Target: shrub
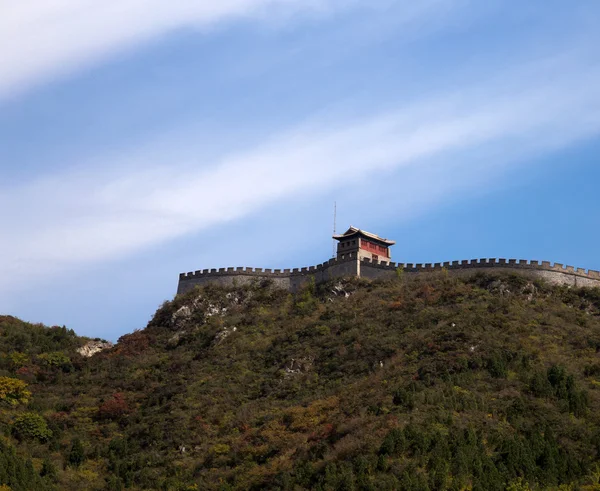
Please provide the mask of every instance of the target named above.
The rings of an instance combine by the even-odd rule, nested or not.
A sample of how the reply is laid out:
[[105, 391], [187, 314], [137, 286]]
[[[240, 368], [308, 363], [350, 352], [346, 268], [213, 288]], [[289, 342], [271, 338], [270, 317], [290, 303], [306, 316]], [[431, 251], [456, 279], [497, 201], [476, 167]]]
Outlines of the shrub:
[[129, 407], [122, 393], [118, 392], [114, 393], [112, 397], [101, 405], [98, 410], [98, 417], [101, 419], [110, 419], [114, 420], [119, 419], [125, 415], [130, 411]]
[[52, 437], [53, 433], [48, 427], [44, 418], [36, 413], [25, 413], [25, 414], [17, 418], [13, 424], [13, 432], [18, 439], [36, 439], [42, 442], [46, 442]]

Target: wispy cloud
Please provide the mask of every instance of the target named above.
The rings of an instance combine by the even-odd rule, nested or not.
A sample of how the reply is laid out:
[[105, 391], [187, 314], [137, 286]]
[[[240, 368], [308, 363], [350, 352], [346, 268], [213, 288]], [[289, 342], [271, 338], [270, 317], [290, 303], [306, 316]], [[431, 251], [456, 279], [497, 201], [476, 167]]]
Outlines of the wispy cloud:
[[[209, 1], [173, 0], [167, 2], [159, 0], [109, 0], [100, 2], [93, 0], [23, 0], [18, 2], [0, 0], [0, 99], [26, 90], [31, 87], [96, 63], [109, 57], [182, 28], [207, 29], [221, 22], [236, 18], [251, 17], [267, 20], [282, 19], [288, 22], [296, 18], [291, 14], [306, 13], [320, 16], [366, 4], [385, 6], [391, 0], [374, 0], [367, 2], [356, 0], [232, 0]], [[426, 0], [417, 8], [407, 1], [403, 16], [412, 20], [450, 0]]]
[[[418, 173], [418, 169], [435, 158], [445, 154], [460, 158], [461, 153], [478, 149], [481, 156], [503, 144], [506, 150], [502, 160], [486, 158], [470, 163], [474, 172], [483, 173], [492, 166], [504, 165], [538, 152], [544, 152], [600, 133], [600, 65], [594, 60], [557, 59], [527, 67], [496, 80], [454, 93], [448, 93], [352, 121], [329, 119], [326, 126], [319, 119], [291, 129], [258, 146], [226, 156], [209, 166], [193, 170], [187, 162], [172, 163], [168, 147], [158, 154], [151, 148], [121, 164], [129, 171], [58, 175], [10, 189], [0, 189], [0, 210], [19, 210], [19, 213], [0, 213], [0, 229], [9, 232], [0, 243], [0, 289], [28, 274], [48, 275], [84, 264], [116, 258], [148, 246], [250, 214], [274, 202], [302, 194], [322, 192], [333, 187], [366, 179], [374, 172], [390, 172], [403, 167]], [[456, 186], [465, 187], [463, 175], [459, 184], [448, 174], [442, 185], [436, 186], [436, 193], [418, 202], [421, 207]], [[440, 174], [446, 174], [444, 164], [437, 164]], [[190, 147], [190, 156], [200, 150]]]

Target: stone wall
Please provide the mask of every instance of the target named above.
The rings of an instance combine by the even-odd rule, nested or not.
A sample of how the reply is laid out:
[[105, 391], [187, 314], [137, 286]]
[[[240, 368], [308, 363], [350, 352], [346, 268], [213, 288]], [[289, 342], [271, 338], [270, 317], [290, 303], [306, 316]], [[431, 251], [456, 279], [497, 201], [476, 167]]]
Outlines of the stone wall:
[[290, 269], [268, 269], [245, 267], [197, 270], [199, 271], [180, 274], [177, 293], [182, 294], [192, 289], [196, 286], [213, 283], [229, 286], [246, 284], [257, 280], [266, 279], [272, 280], [276, 286], [293, 291], [297, 290], [313, 278], [316, 283], [339, 277], [358, 276], [358, 262], [356, 258], [339, 259], [335, 258], [316, 266]]
[[489, 272], [507, 271], [522, 274], [530, 277], [543, 279], [551, 283], [578, 286], [600, 287], [600, 272], [567, 266], [556, 263], [509, 259], [476, 259], [441, 263], [407, 264], [381, 261], [375, 262], [368, 258], [359, 260], [355, 257], [349, 258], [336, 258], [315, 266], [291, 269], [267, 269], [246, 267], [213, 269], [180, 274], [177, 293], [182, 294], [199, 285], [214, 283], [230, 286], [243, 284], [262, 279], [271, 279], [277, 287], [295, 291], [312, 279], [317, 283], [340, 277], [357, 276], [371, 279], [395, 277], [397, 268], [402, 268], [405, 274], [414, 275], [446, 270], [451, 275], [470, 275], [476, 271]]
[[470, 275], [476, 271], [489, 272], [510, 272], [522, 274], [530, 277], [543, 279], [553, 284], [564, 284], [574, 286], [600, 287], [600, 272], [567, 266], [557, 263], [509, 259], [477, 259], [438, 263], [410, 264], [380, 262], [375, 263], [365, 258], [360, 264], [360, 276], [367, 278], [382, 278], [395, 276], [397, 268], [402, 268], [405, 274], [413, 275], [446, 270], [451, 275]]

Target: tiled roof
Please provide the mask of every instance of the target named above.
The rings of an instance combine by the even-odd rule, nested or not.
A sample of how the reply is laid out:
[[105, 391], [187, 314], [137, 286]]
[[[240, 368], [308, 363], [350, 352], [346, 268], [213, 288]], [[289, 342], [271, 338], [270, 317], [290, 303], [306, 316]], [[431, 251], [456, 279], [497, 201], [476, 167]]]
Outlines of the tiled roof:
[[352, 226], [344, 233], [340, 235], [334, 235], [333, 238], [337, 240], [342, 240], [355, 235], [361, 235], [367, 238], [384, 243], [389, 246], [394, 245], [396, 241], [389, 240], [378, 236], [378, 235], [370, 233]]

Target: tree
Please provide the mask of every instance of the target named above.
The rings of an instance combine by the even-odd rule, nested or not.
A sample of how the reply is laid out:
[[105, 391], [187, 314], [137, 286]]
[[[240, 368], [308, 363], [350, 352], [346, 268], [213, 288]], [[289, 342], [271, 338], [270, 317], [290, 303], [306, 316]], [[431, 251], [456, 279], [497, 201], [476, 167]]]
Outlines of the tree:
[[84, 462], [85, 458], [84, 449], [82, 444], [79, 438], [74, 438], [72, 441], [71, 449], [67, 458], [68, 464], [76, 468], [77, 468]]
[[58, 476], [57, 469], [52, 460], [47, 456], [42, 463], [42, 467], [40, 473], [41, 476], [46, 478], [52, 481], [56, 481]]
[[73, 370], [73, 366], [71, 360], [64, 352], [58, 351], [59, 352], [43, 353], [37, 356], [38, 360], [42, 361], [46, 366], [53, 368], [62, 370], [64, 372], [70, 372]]
[[17, 369], [22, 367], [28, 364], [31, 358], [25, 353], [14, 351], [9, 356], [13, 369]]
[[42, 442], [46, 442], [52, 437], [53, 433], [48, 427], [44, 418], [36, 413], [26, 413], [17, 418], [13, 424], [13, 432], [18, 439], [37, 439]]
[[26, 390], [27, 384], [21, 380], [9, 377], [0, 377], [0, 402], [8, 405], [15, 406], [19, 404], [26, 404], [29, 400], [31, 393], [30, 391]]

